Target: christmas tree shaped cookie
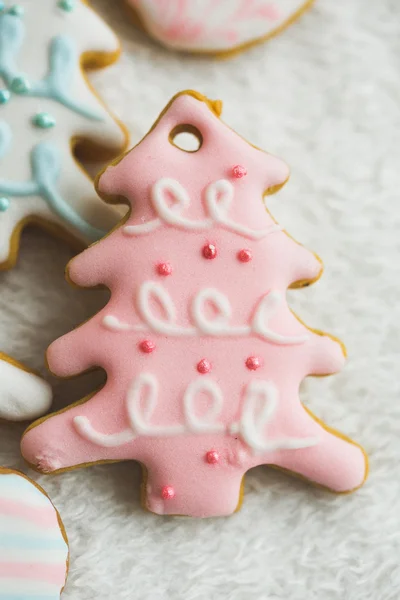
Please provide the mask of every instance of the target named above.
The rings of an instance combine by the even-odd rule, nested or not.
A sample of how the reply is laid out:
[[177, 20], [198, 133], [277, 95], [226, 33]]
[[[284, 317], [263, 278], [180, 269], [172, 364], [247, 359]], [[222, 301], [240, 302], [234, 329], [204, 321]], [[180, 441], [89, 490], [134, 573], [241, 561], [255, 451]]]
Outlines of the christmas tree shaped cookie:
[[50, 385], [35, 374], [27, 369], [21, 364], [0, 352], [0, 420], [19, 421], [31, 420], [40, 416], [48, 411], [51, 405], [52, 399], [52, 393]]
[[115, 61], [119, 54], [118, 39], [85, 2], [78, 0], [22, 0], [17, 4], [1, 3], [0, 14], [0, 269], [12, 267], [16, 261], [21, 231], [26, 224], [37, 223], [54, 233], [85, 244], [99, 238], [115, 224], [119, 216], [114, 210], [100, 202], [94, 193], [91, 181], [75, 160], [73, 150], [78, 144], [82, 155], [109, 159], [121, 152], [126, 142], [126, 135], [91, 89], [83, 69], [101, 67]]
[[[137, 459], [144, 466], [143, 505], [155, 513], [201, 516], [229, 515], [238, 507], [242, 480], [247, 470], [259, 464], [275, 465], [338, 492], [351, 491], [362, 484], [366, 476], [366, 455], [358, 445], [319, 422], [299, 401], [299, 384], [306, 376], [336, 373], [344, 364], [344, 347], [330, 336], [308, 329], [290, 312], [284, 295], [288, 287], [313, 282], [321, 273], [321, 261], [286, 234], [264, 209], [263, 194], [277, 190], [288, 178], [288, 167], [281, 161], [249, 144], [219, 120], [221, 105], [191, 91], [176, 95], [143, 141], [100, 175], [97, 188], [106, 200], [128, 199], [133, 209], [127, 221], [103, 240], [89, 248], [69, 263], [69, 278], [80, 287], [104, 284], [112, 291], [109, 304], [85, 324], [53, 343], [47, 353], [51, 371], [66, 378], [98, 365], [107, 370], [107, 384], [96, 393], [64, 411], [33, 425], [24, 436], [21, 447], [26, 461], [43, 472], [52, 472], [102, 461]], [[185, 130], [197, 138], [199, 149], [189, 152], [178, 147], [178, 136]]]

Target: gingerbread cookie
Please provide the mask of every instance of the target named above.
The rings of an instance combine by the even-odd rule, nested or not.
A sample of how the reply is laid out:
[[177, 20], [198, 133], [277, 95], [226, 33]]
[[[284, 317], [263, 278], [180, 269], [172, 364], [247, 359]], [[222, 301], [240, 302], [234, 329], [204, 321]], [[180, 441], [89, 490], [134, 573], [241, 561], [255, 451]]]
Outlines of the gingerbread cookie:
[[[262, 197], [279, 189], [290, 176], [286, 163], [252, 146], [219, 120], [222, 103], [210, 101], [196, 92], [186, 91], [174, 97], [142, 142], [98, 176], [98, 192], [109, 202], [122, 195], [132, 203], [132, 214], [117, 230], [69, 262], [69, 279], [83, 288], [104, 284], [112, 291], [109, 304], [90, 320], [50, 345], [47, 356], [50, 369], [61, 377], [70, 377], [98, 365], [108, 374], [105, 386], [87, 399], [32, 425], [22, 439], [22, 452], [29, 464], [46, 473], [104, 461], [138, 459], [147, 473], [143, 487], [143, 506], [156, 513], [201, 516], [231, 515], [239, 505], [242, 479], [247, 470], [259, 464], [275, 465], [337, 492], [352, 491], [365, 481], [367, 460], [364, 451], [355, 443], [322, 424], [299, 402], [299, 383], [308, 375], [324, 375], [338, 372], [344, 364], [344, 346], [331, 336], [309, 329], [293, 315], [286, 302], [286, 288], [309, 284], [321, 276], [321, 261], [286, 234], [265, 209]], [[183, 151], [178, 145], [178, 136], [185, 130], [198, 140], [198, 151]]]
[[162, 2], [157, 0], [125, 0], [135, 23], [164, 45], [172, 49], [197, 53], [226, 56], [246, 49], [251, 46], [265, 41], [279, 33], [293, 22], [312, 4], [313, 0], [172, 0]]
[[19, 421], [24, 421], [34, 419], [46, 413], [50, 408], [52, 401], [52, 391], [50, 385], [35, 374], [16, 361], [0, 352], [0, 420]]
[[83, 155], [98, 155], [109, 159], [121, 152], [126, 144], [126, 134], [93, 92], [82, 69], [104, 66], [116, 60], [120, 52], [117, 38], [88, 5], [80, 0], [21, 0], [16, 4], [1, 3], [0, 22], [0, 268], [8, 268], [14, 265], [17, 255], [21, 230], [28, 223], [38, 223], [56, 234], [78, 241], [81, 247], [99, 238], [121, 218], [115, 210], [104, 206], [93, 192], [92, 182], [76, 161], [72, 152], [78, 143]]
[[0, 467], [0, 598], [7, 600], [58, 600], [65, 584], [68, 568], [68, 542], [64, 527], [59, 514], [42, 488], [21, 473]]

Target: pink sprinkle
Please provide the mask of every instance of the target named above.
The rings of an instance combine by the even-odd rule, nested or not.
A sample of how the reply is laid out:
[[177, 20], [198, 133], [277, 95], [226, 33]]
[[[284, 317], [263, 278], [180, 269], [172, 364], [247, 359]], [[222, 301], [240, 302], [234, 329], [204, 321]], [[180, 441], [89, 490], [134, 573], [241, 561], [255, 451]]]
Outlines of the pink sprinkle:
[[247, 175], [247, 169], [244, 167], [240, 165], [234, 165], [236, 166], [232, 167], [232, 176], [239, 179]]
[[246, 263], [252, 260], [252, 251], [249, 249], [243, 249], [238, 252], [237, 257], [240, 262]]
[[150, 340], [143, 340], [139, 345], [139, 349], [144, 353], [151, 353], [155, 350], [156, 346], [155, 343]]
[[261, 358], [255, 356], [251, 356], [246, 359], [246, 367], [250, 370], [256, 370], [262, 366], [262, 362]]
[[169, 500], [174, 498], [175, 496], [175, 491], [173, 487], [169, 485], [165, 485], [167, 486], [163, 486], [161, 492], [161, 497], [165, 500]]
[[201, 359], [197, 365], [197, 369], [199, 373], [204, 374], [205, 374], [211, 371], [211, 363], [206, 359]]
[[211, 450], [206, 453], [206, 459], [207, 463], [212, 464], [216, 464], [219, 462], [220, 458], [219, 453], [215, 450]]
[[217, 250], [216, 245], [210, 243], [205, 245], [202, 250], [203, 257], [210, 260], [216, 258], [217, 254]]
[[159, 276], [168, 276], [172, 274], [172, 267], [170, 263], [166, 262], [163, 262], [156, 265], [156, 270]]

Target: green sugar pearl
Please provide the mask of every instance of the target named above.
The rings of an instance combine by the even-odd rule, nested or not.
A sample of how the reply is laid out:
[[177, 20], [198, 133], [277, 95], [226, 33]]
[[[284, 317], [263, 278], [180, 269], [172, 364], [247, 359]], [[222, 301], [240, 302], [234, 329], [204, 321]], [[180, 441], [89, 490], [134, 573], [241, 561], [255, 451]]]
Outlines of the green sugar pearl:
[[42, 113], [38, 113], [32, 118], [32, 122], [34, 126], [44, 129], [49, 129], [55, 126], [56, 122], [55, 118], [51, 115], [50, 114], [45, 112], [40, 112]]
[[13, 5], [8, 11], [8, 13], [18, 17], [23, 17], [24, 13], [24, 10], [22, 6], [18, 5]]
[[18, 76], [12, 79], [10, 87], [13, 92], [21, 95], [27, 93], [30, 89], [30, 84], [27, 78], [22, 76]]
[[8, 198], [6, 197], [0, 197], [0, 212], [4, 212], [9, 208], [10, 202]]
[[3, 105], [7, 103], [10, 99], [11, 95], [8, 89], [0, 89], [0, 105]]
[[58, 3], [59, 8], [67, 12], [71, 12], [75, 7], [75, 0], [59, 0]]

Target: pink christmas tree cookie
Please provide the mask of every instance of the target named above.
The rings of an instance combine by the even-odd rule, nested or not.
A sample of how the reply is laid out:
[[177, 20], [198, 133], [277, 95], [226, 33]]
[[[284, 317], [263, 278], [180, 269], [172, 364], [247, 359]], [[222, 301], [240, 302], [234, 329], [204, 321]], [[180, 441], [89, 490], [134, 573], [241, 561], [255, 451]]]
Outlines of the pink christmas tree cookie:
[[135, 23], [160, 43], [171, 49], [196, 53], [226, 56], [238, 52], [258, 43], [264, 42], [280, 32], [296, 20], [312, 4], [313, 0], [148, 0], [126, 0], [127, 6]]
[[[50, 369], [61, 377], [73, 376], [99, 365], [108, 373], [106, 386], [83, 401], [32, 426], [24, 435], [21, 451], [28, 462], [42, 472], [54, 472], [101, 461], [138, 460], [146, 469], [142, 502], [151, 512], [205, 517], [232, 514], [238, 507], [244, 473], [258, 464], [275, 465], [339, 493], [359, 488], [367, 476], [367, 457], [360, 446], [319, 422], [299, 401], [299, 385], [306, 376], [339, 372], [344, 362], [344, 347], [330, 336], [308, 329], [289, 310], [285, 295], [287, 288], [315, 281], [321, 273], [321, 261], [286, 234], [266, 211], [262, 196], [281, 187], [288, 178], [288, 168], [282, 161], [250, 145], [218, 119], [222, 105], [188, 90], [174, 97], [143, 141], [98, 177], [98, 191], [108, 202], [126, 198], [132, 206], [131, 215], [117, 229], [71, 261], [68, 271], [70, 280], [82, 288], [104, 284], [111, 290], [111, 301], [95, 317], [52, 344], [47, 352]], [[178, 147], [178, 134], [184, 130], [196, 136], [199, 148], [191, 153]]]

